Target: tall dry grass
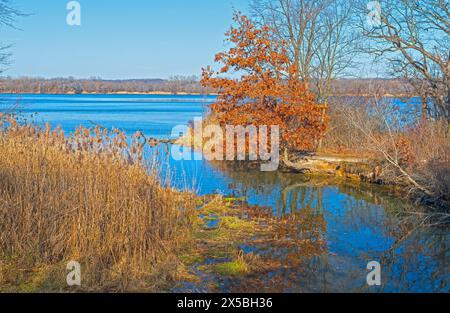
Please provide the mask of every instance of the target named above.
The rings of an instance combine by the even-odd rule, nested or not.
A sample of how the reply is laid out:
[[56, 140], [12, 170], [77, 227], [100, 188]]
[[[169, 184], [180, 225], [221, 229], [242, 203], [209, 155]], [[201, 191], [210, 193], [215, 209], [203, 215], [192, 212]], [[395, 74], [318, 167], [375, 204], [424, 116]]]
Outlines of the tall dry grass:
[[434, 207], [443, 209], [448, 212], [450, 205], [450, 147], [449, 128], [447, 122], [443, 120], [425, 119], [408, 106], [396, 104], [390, 99], [376, 96], [370, 98], [366, 97], [344, 98], [333, 104], [331, 111], [331, 123], [330, 128], [322, 143], [321, 152], [358, 155], [366, 157], [379, 167], [379, 179], [385, 183], [403, 186], [408, 195], [413, 199], [423, 204], [429, 204]]
[[39, 290], [43, 284], [49, 284], [57, 288], [64, 288], [67, 274], [66, 263], [71, 260], [79, 261], [82, 268], [82, 290], [129, 290], [151, 288], [158, 282], [152, 281], [158, 268], [164, 277], [170, 277], [172, 270], [161, 265], [173, 258], [178, 241], [188, 229], [192, 205], [189, 196], [161, 187], [155, 175], [149, 174], [142, 161], [145, 144], [142, 134], [136, 134], [129, 139], [120, 131], [109, 132], [98, 127], [94, 129], [79, 128], [73, 135], [65, 136], [60, 129], [53, 130], [20, 123], [8, 116], [0, 127], [0, 286], [12, 286], [34, 279], [32, 274], [46, 268], [54, 272], [53, 276], [47, 273], [41, 284], [34, 286]]

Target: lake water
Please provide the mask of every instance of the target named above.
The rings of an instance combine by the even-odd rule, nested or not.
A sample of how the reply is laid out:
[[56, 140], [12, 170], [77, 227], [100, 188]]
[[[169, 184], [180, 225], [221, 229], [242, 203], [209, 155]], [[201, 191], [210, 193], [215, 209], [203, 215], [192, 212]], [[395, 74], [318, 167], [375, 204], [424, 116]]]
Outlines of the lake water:
[[[202, 161], [176, 161], [169, 158], [165, 176], [170, 172], [171, 184], [178, 189], [192, 189], [201, 194], [221, 193], [227, 195], [244, 196], [250, 204], [270, 208], [275, 216], [281, 217], [300, 213], [303, 217], [298, 233], [292, 235], [308, 237], [312, 233], [320, 231], [326, 243], [326, 249], [318, 255], [312, 256], [298, 248], [291, 251], [278, 247], [241, 246], [242, 250], [263, 255], [270, 255], [276, 258], [295, 258], [302, 261], [288, 268], [271, 272], [259, 284], [233, 279], [220, 279], [220, 291], [239, 291], [244, 290], [257, 291], [272, 290], [292, 292], [325, 291], [364, 292], [449, 292], [448, 228], [416, 230], [411, 236], [403, 237], [409, 231], [399, 227], [400, 221], [398, 213], [407, 203], [376, 186], [353, 185], [321, 180], [311, 180], [302, 175], [277, 172], [244, 171]], [[88, 127], [98, 124], [108, 128], [118, 128], [129, 133], [141, 131], [148, 136], [169, 138], [174, 125], [185, 125], [195, 117], [201, 117], [215, 98], [211, 96], [175, 95], [10, 95], [2, 94], [0, 98], [0, 112], [18, 104], [17, 111], [27, 114], [37, 113], [36, 122], [50, 122], [53, 126], [60, 125], [68, 134], [81, 124]], [[372, 260], [381, 262], [382, 286], [369, 287], [366, 283], [367, 263]], [[202, 286], [192, 286], [186, 283], [178, 291], [202, 290]], [[319, 217], [322, 222], [320, 227], [311, 222]], [[217, 277], [205, 277], [205, 280], [217, 280]]]

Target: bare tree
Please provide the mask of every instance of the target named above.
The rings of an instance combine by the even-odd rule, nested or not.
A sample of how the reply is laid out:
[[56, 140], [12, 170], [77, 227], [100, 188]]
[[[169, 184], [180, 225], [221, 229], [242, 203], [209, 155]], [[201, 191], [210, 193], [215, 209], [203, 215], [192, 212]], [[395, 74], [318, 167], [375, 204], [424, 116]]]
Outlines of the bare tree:
[[450, 187], [449, 164], [450, 142], [447, 136], [447, 129], [441, 125], [446, 121], [419, 123], [409, 109], [392, 99], [384, 97], [385, 92], [381, 89], [373, 91], [374, 97], [351, 97], [345, 104], [333, 107], [336, 111], [334, 117], [339, 116], [339, 132], [331, 135], [335, 137], [342, 135], [351, 137], [349, 145], [358, 147], [357, 154], [366, 156], [371, 160], [370, 164], [376, 164], [376, 169], [368, 175], [371, 180], [391, 184], [402, 185], [411, 198], [420, 202], [431, 204], [437, 207], [449, 207], [449, 193]]
[[[16, 17], [22, 15], [22, 14], [11, 6], [9, 0], [0, 0], [0, 31], [2, 26], [13, 27]], [[9, 59], [11, 55], [7, 50], [11, 47], [8, 45], [0, 45], [0, 65], [6, 65], [9, 63]], [[0, 67], [0, 74], [2, 71]]]
[[428, 195], [432, 194], [426, 187], [422, 185], [414, 178], [412, 174], [408, 173], [402, 161], [402, 155], [399, 142], [402, 134], [401, 130], [403, 129], [402, 116], [392, 103], [387, 102], [381, 97], [377, 96], [369, 100], [369, 104], [365, 107], [360, 105], [359, 111], [345, 106], [344, 111], [347, 115], [347, 121], [357, 130], [361, 132], [366, 139], [368, 148], [378, 153], [400, 174], [400, 178], [405, 178], [416, 188], [422, 191]]
[[356, 33], [352, 31], [352, 7], [353, 0], [348, 1], [338, 0], [319, 0], [315, 1], [307, 0], [253, 0], [251, 4], [253, 16], [259, 23], [272, 26], [277, 40], [284, 40], [288, 46], [291, 62], [299, 67], [299, 78], [312, 87], [316, 93], [318, 101], [322, 103], [327, 103], [329, 98], [333, 79], [343, 75], [351, 67], [352, 63]]
[[422, 117], [443, 118], [449, 121], [450, 115], [450, 49], [450, 13], [448, 0], [380, 0], [381, 12], [377, 12], [378, 20], [372, 23], [367, 23], [367, 1], [362, 1], [358, 6], [361, 12], [359, 25], [364, 36], [369, 39], [364, 50], [369, 53], [385, 60], [390, 64], [393, 75], [407, 79], [414, 88], [416, 93], [422, 97]]

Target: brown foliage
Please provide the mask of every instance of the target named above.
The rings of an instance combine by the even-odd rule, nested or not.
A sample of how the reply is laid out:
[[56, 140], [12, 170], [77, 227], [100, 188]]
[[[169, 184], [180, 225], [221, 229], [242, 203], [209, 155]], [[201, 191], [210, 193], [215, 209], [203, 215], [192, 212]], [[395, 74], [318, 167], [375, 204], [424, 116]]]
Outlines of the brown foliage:
[[[216, 102], [211, 106], [222, 126], [227, 124], [247, 126], [276, 125], [280, 126], [280, 147], [295, 150], [313, 150], [326, 128], [326, 122], [325, 107], [315, 103], [313, 95], [308, 91], [306, 86], [298, 79], [297, 66], [289, 65], [288, 57], [284, 43], [280, 44], [271, 40], [272, 36], [271, 30], [268, 26], [256, 27], [247, 17], [236, 14], [234, 18], [237, 27], [232, 27], [226, 34], [228, 40], [232, 47], [228, 51], [218, 53], [214, 60], [223, 66], [216, 72], [209, 67], [203, 70], [202, 84], [219, 90], [219, 95]], [[230, 75], [241, 76], [238, 78], [230, 78]]]

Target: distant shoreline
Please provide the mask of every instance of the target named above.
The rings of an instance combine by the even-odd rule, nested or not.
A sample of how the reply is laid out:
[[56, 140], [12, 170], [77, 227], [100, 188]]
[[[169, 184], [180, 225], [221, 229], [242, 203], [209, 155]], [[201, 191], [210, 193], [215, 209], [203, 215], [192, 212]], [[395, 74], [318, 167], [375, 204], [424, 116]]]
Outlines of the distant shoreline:
[[[50, 79], [29, 77], [17, 78], [0, 78], [0, 93], [23, 94], [58, 94], [63, 95], [78, 94], [95, 95], [99, 94], [110, 95], [191, 95], [195, 96], [204, 95], [217, 96], [220, 90], [203, 86], [197, 77], [183, 77], [172, 80], [156, 79], [133, 79], [115, 80], [93, 79], [57, 78], [48, 78]], [[333, 80], [331, 90], [334, 97], [358, 97], [356, 96], [369, 97], [383, 92], [385, 97], [392, 97], [403, 98], [414, 93], [406, 82], [400, 80], [372, 79], [343, 79]], [[310, 91], [314, 93], [314, 88]]]

